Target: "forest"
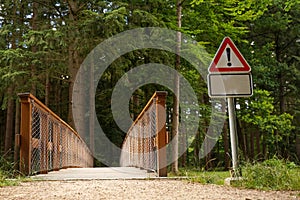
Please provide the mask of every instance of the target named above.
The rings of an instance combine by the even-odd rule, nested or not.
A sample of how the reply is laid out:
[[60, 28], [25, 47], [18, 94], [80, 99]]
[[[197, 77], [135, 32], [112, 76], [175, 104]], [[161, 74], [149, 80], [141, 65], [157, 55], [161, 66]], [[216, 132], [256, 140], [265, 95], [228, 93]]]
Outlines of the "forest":
[[[15, 136], [20, 131], [20, 103], [17, 93], [30, 92], [68, 123], [74, 127], [72, 111], [72, 91], [77, 72], [86, 57], [98, 44], [115, 35], [124, 31], [142, 27], [159, 27], [177, 31], [190, 36], [213, 57], [224, 37], [229, 35], [251, 66], [254, 86], [254, 95], [248, 98], [236, 98], [237, 126], [239, 154], [239, 159], [246, 162], [261, 161], [275, 157], [285, 159], [299, 164], [300, 156], [300, 0], [263, 0], [259, 1], [219, 0], [127, 0], [120, 1], [76, 0], [1, 0], [0, 9], [0, 156], [13, 160]], [[208, 95], [207, 85], [198, 72], [183, 58], [180, 63], [175, 54], [161, 50], [141, 49], [126, 54], [115, 60], [103, 74], [98, 84], [95, 99], [95, 105], [99, 122], [108, 138], [120, 148], [126, 134], [116, 126], [110, 107], [111, 97], [115, 85], [124, 74], [138, 65], [150, 63], [161, 63], [173, 68], [185, 77], [192, 86], [197, 96], [199, 109], [203, 111], [199, 121], [199, 128], [189, 148], [178, 160], [178, 167], [193, 167], [207, 169], [229, 169], [231, 165], [230, 146], [228, 123], [225, 122], [222, 133], [212, 151], [204, 158], [199, 158], [199, 152], [211, 118], [211, 100]], [[168, 91], [167, 104], [167, 116], [171, 116], [174, 109], [176, 111], [174, 93], [160, 85], [150, 84], [137, 89], [132, 96], [130, 103], [129, 110], [133, 119], [138, 115], [155, 91], [164, 90]], [[171, 117], [167, 121], [167, 129], [172, 139], [174, 129]], [[185, 145], [184, 137], [179, 137], [179, 145]]]

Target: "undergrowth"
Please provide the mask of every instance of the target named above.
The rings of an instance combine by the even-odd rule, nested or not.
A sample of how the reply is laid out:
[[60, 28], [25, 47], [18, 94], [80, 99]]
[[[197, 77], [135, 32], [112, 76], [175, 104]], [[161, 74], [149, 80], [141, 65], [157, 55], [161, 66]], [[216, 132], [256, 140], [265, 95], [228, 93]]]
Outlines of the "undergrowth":
[[23, 180], [25, 180], [25, 177], [20, 174], [16, 169], [15, 171], [15, 163], [13, 162], [11, 162], [3, 157], [0, 157], [0, 187], [7, 186], [12, 186], [17, 185]]
[[[300, 190], [300, 166], [299, 166], [292, 162], [288, 162], [280, 159], [275, 158], [262, 162], [250, 163], [246, 163], [241, 166], [242, 174], [242, 181], [238, 181], [234, 182], [233, 186], [251, 189], [266, 190]], [[227, 171], [205, 171], [194, 169], [186, 169], [184, 168], [179, 170], [179, 173], [175, 175], [169, 172], [169, 176], [185, 176], [189, 181], [202, 183], [203, 184], [214, 184], [223, 185], [226, 178], [230, 177], [230, 173]]]
[[243, 177], [243, 181], [235, 183], [238, 186], [252, 189], [269, 190], [300, 190], [300, 167], [296, 165], [296, 164], [292, 162], [288, 162], [275, 158], [259, 163], [259, 162], [252, 164], [248, 163], [242, 167]]

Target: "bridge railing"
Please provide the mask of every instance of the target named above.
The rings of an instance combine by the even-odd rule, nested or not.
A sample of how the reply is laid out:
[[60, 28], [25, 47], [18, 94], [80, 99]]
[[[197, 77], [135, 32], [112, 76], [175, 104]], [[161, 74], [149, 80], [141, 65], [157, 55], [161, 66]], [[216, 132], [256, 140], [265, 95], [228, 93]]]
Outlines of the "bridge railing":
[[93, 167], [93, 157], [89, 149], [79, 134], [35, 97], [28, 93], [23, 93], [18, 95], [21, 101], [21, 110], [20, 145], [20, 169], [22, 173], [29, 175], [39, 173], [48, 173], [48, 171], [71, 167]]
[[167, 92], [158, 91], [154, 93], [154, 94], [142, 111], [136, 119], [128, 131], [122, 146], [122, 151], [120, 159], [120, 166], [126, 166], [139, 167], [145, 169], [157, 172], [158, 176], [167, 176], [167, 170], [166, 149], [167, 139], [168, 141], [166, 130], [166, 112], [165, 108]]

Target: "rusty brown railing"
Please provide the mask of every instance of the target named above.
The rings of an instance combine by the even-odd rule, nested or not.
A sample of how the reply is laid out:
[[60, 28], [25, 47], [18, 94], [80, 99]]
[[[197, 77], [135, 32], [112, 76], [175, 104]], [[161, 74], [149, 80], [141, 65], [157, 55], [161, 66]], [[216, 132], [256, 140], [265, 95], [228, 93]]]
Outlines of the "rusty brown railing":
[[167, 175], [166, 145], [168, 140], [166, 130], [166, 112], [165, 108], [166, 98], [167, 92], [156, 92], [152, 97], [139, 115], [134, 122], [128, 131], [122, 146], [122, 151], [120, 159], [120, 166], [129, 166], [138, 167], [149, 170], [157, 172], [158, 176], [162, 177]]
[[20, 137], [19, 141], [20, 145], [20, 168], [21, 172], [27, 175], [30, 175], [38, 173], [48, 173], [48, 171], [71, 167], [93, 167], [93, 157], [89, 149], [78, 133], [74, 130], [34, 96], [28, 93], [19, 94], [21, 102], [21, 118]]

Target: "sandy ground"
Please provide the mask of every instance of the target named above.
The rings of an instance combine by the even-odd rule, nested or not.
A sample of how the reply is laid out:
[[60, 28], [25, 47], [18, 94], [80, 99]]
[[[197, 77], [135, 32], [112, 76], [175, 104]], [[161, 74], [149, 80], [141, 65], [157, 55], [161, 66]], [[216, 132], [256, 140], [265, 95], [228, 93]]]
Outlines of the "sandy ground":
[[102, 199], [152, 199], [150, 200], [158, 199], [162, 200], [169, 199], [189, 199], [193, 200], [206, 199], [241, 199], [245, 200], [260, 199], [276, 199], [280, 200], [287, 199], [300, 199], [299, 195], [300, 191], [296, 192], [286, 191], [285, 192], [273, 191], [268, 192], [253, 190], [243, 190], [227, 186], [208, 185], [204, 185], [196, 183], [191, 183], [186, 181], [174, 180], [92, 180], [88, 181], [44, 181], [22, 182], [19, 186], [5, 187], [0, 188], [0, 200], [17, 199], [27, 200], [38, 199], [43, 199], [48, 200], [57, 199], [91, 199], [95, 200]]

